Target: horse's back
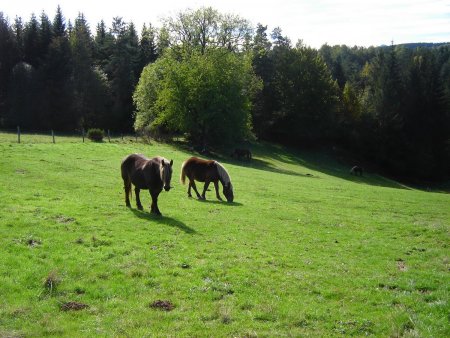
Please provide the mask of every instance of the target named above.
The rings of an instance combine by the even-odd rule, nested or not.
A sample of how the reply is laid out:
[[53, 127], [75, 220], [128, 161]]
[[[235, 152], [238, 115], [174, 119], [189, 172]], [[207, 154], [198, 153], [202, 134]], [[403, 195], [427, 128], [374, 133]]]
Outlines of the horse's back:
[[144, 168], [150, 160], [142, 154], [131, 154], [124, 158], [121, 164], [121, 168], [122, 178], [125, 180], [132, 180], [134, 185], [136, 181], [143, 181], [142, 172]]
[[216, 168], [215, 161], [211, 160], [206, 160], [199, 158], [195, 157], [191, 157], [183, 163], [182, 169], [186, 176], [187, 176], [191, 179], [194, 179], [198, 181], [204, 182], [207, 177], [211, 178], [211, 176], [215, 176], [217, 172]]

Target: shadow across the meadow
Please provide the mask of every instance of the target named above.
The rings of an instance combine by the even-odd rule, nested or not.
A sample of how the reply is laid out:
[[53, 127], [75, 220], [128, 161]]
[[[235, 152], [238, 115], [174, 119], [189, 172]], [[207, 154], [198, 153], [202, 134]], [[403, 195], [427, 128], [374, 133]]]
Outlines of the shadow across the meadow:
[[[390, 179], [366, 169], [362, 177], [350, 174], [351, 164], [344, 163], [336, 158], [331, 154], [323, 150], [305, 150], [301, 151], [273, 144], [262, 143], [252, 145], [253, 159], [249, 161], [241, 161], [223, 158], [232, 164], [276, 173], [308, 178], [320, 178], [321, 174], [332, 176], [359, 184], [363, 184], [401, 189], [414, 189], [399, 182]], [[290, 170], [283, 167], [285, 164], [290, 166]], [[291, 169], [293, 166], [299, 170]]]
[[132, 211], [135, 216], [139, 218], [151, 221], [168, 226], [177, 228], [189, 234], [196, 234], [197, 232], [196, 230], [188, 226], [184, 223], [180, 221], [170, 217], [166, 216], [158, 216], [145, 211], [141, 211], [136, 209], [131, 209], [131, 208], [128, 210]]

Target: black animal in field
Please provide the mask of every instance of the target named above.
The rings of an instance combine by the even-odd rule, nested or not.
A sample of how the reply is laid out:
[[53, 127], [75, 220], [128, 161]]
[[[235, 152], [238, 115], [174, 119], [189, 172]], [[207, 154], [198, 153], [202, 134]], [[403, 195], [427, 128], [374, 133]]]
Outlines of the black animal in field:
[[363, 168], [359, 166], [353, 166], [350, 171], [350, 174], [357, 176], [360, 175], [358, 176], [363, 176]]
[[233, 152], [230, 156], [239, 160], [245, 159], [250, 160], [252, 159], [252, 154], [250, 150], [246, 148], [235, 148]]

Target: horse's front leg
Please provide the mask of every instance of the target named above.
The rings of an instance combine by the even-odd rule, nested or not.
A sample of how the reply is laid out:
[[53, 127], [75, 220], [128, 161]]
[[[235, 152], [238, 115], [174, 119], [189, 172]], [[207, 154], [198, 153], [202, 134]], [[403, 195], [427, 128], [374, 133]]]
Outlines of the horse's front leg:
[[202, 195], [202, 199], [205, 200], [206, 198], [206, 192], [210, 183], [211, 182], [206, 180], [205, 183]]
[[157, 200], [158, 198], [159, 192], [152, 192], [151, 190], [149, 191], [152, 199], [151, 209], [151, 213], [153, 213], [159, 216], [161, 216], [162, 215], [159, 209], [157, 204]]
[[[190, 188], [191, 186], [194, 190], [196, 194], [198, 199], [201, 199], [202, 198], [198, 191], [194, 180], [190, 180]], [[190, 193], [190, 189], [189, 192], [189, 196], [191, 197]]]
[[143, 210], [143, 207], [140, 200], [140, 189], [136, 187], [135, 187], [136, 203], [138, 210]]
[[222, 201], [222, 198], [220, 197], [219, 190], [218, 181], [214, 181], [214, 185], [216, 193], [216, 196], [218, 200]]

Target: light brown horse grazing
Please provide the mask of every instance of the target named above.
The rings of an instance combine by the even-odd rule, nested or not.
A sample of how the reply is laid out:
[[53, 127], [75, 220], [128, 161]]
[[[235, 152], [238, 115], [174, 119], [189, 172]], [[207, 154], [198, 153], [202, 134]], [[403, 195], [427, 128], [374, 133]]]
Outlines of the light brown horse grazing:
[[125, 192], [125, 201], [127, 207], [131, 207], [129, 197], [131, 194], [131, 184], [135, 186], [136, 203], [138, 210], [143, 210], [139, 195], [141, 189], [149, 189], [152, 200], [151, 208], [151, 212], [161, 216], [157, 203], [158, 196], [163, 188], [168, 192], [171, 188], [170, 184], [172, 173], [173, 160], [169, 161], [162, 157], [156, 157], [152, 159], [149, 159], [142, 155], [138, 154], [131, 154], [122, 161], [121, 168], [121, 174], [124, 182]]
[[[193, 188], [199, 199], [205, 199], [205, 195], [209, 185], [212, 181], [214, 183], [217, 199], [222, 200], [219, 193], [218, 182], [220, 181], [223, 187], [223, 193], [228, 202], [233, 202], [234, 196], [232, 183], [229, 175], [223, 166], [216, 161], [210, 160], [206, 160], [194, 157], [191, 157], [182, 164], [181, 173], [181, 180], [182, 184], [185, 184], [186, 175], [189, 179], [188, 196], [192, 198], [191, 192], [191, 188]], [[205, 182], [202, 196], [198, 192], [195, 184], [195, 180], [202, 182]]]

